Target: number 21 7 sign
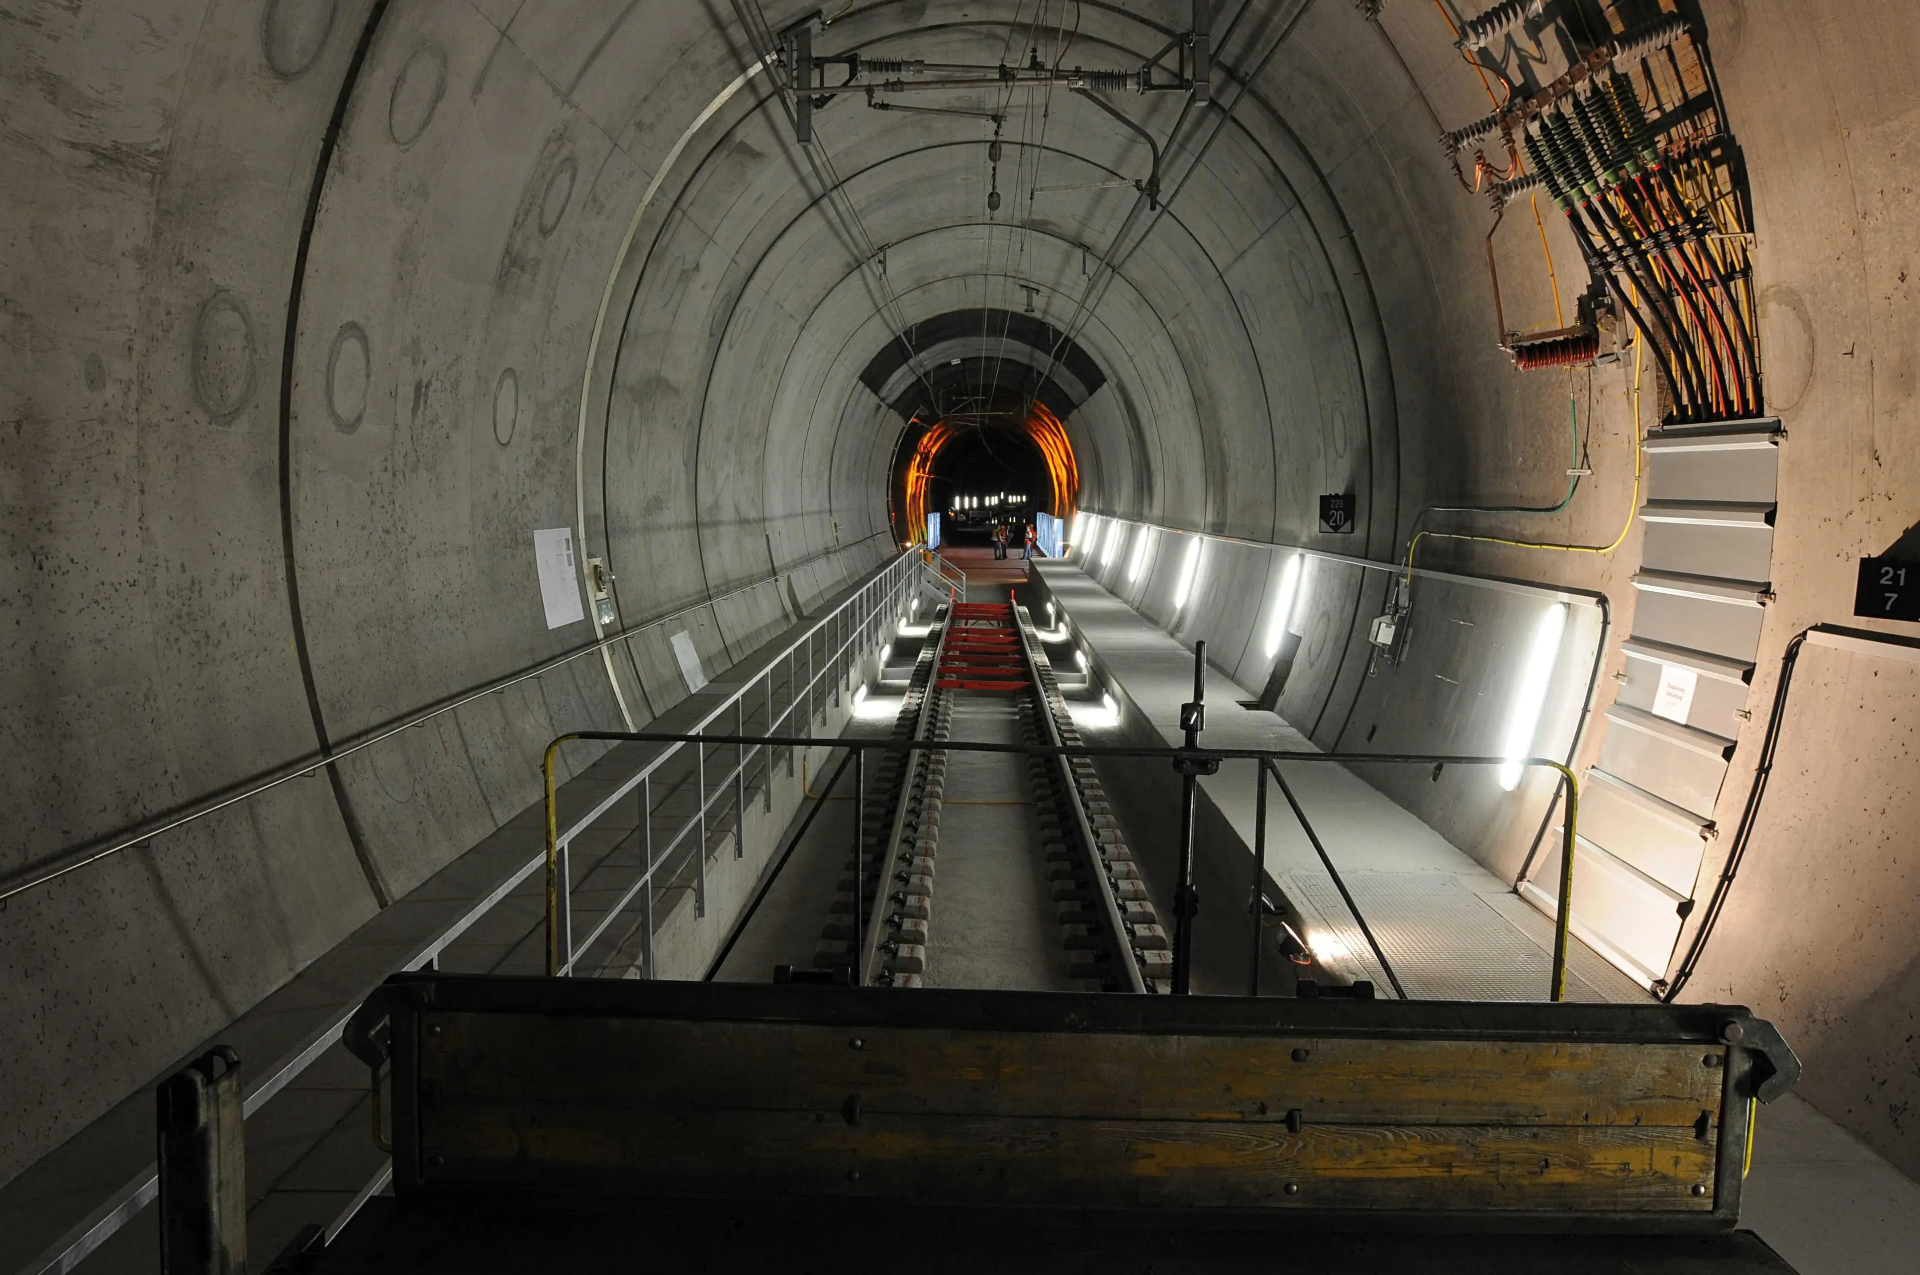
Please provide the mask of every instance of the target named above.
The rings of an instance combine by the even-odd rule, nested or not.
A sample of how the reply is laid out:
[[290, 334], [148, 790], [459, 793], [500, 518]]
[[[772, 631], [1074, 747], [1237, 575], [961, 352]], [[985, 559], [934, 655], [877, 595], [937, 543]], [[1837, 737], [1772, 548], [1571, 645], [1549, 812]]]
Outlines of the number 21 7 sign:
[[1861, 559], [1856, 593], [1855, 616], [1920, 622], [1920, 562], [1883, 557]]

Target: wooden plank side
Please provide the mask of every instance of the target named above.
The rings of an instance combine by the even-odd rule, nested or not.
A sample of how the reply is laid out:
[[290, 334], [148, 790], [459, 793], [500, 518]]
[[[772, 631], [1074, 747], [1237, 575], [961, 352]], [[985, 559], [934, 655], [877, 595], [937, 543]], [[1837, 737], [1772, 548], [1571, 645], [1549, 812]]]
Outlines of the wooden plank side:
[[1108, 1208], [1309, 1208], [1702, 1214], [1712, 1210], [1715, 1143], [1682, 1130], [1610, 1127], [1308, 1126], [1293, 1134], [1281, 1126], [1209, 1122], [1034, 1119], [859, 1113], [857, 1125], [840, 1114], [585, 1105], [557, 1101], [533, 1105], [440, 1104], [426, 1111], [422, 1140], [429, 1183], [742, 1197], [849, 1197], [951, 1204]]
[[428, 1012], [422, 1078], [450, 1096], [541, 1101], [559, 1084], [577, 1101], [812, 1112], [836, 1112], [854, 1092], [869, 1111], [999, 1116], [1278, 1122], [1295, 1109], [1310, 1123], [1614, 1125], [1688, 1127], [1719, 1107], [1725, 1049], [1690, 1045], [1029, 1033], [880, 1028], [857, 1030], [806, 1024], [576, 1018]]

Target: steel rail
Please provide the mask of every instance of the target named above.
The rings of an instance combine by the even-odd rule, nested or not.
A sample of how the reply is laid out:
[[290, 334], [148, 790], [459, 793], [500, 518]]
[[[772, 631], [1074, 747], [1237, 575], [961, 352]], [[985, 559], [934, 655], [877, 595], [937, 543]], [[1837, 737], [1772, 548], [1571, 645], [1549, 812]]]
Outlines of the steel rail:
[[[895, 812], [885, 844], [873, 909], [860, 936], [860, 946], [856, 956], [856, 985], [867, 986], [872, 981], [881, 933], [885, 928], [887, 911], [882, 906], [891, 869], [898, 859], [907, 826], [907, 807], [916, 771], [931, 759], [909, 756], [902, 768]], [[929, 671], [916, 712], [912, 737], [917, 740], [927, 739], [936, 698], [941, 662], [945, 655], [948, 636], [953, 632], [955, 618], [950, 608], [932, 652]], [[856, 917], [865, 892], [864, 873], [857, 863], [855, 878]], [[865, 827], [856, 826], [856, 840], [865, 843]]]
[[[1568, 791], [1568, 813], [1562, 832], [1562, 861], [1556, 912], [1549, 999], [1559, 1003], [1565, 996], [1578, 816], [1578, 780], [1571, 768], [1558, 760], [1536, 756], [1522, 759], [1479, 755], [1297, 751], [1236, 748], [1183, 748], [1130, 745], [1110, 746], [1023, 745], [965, 741], [878, 740], [856, 741], [841, 739], [836, 745], [863, 754], [868, 751], [907, 752], [942, 750], [1067, 758], [1122, 758], [1203, 761], [1247, 760], [1265, 764], [1394, 764], [1543, 767], [1558, 772]], [[556, 745], [571, 739], [607, 741], [678, 742], [700, 739], [710, 743], [760, 742], [775, 746], [811, 746], [819, 741], [770, 737], [683, 736], [657, 732], [583, 732], [555, 741]], [[558, 923], [555, 901], [550, 894], [548, 924], [551, 933]]]
[[[1103, 915], [1131, 991], [1144, 994], [1148, 991], [1143, 973], [1135, 957], [1122, 910], [1116, 899], [1072, 769], [1062, 756], [1056, 762], [1098, 891]], [[1039, 648], [1040, 638], [1027, 607], [1016, 606], [1014, 610], [1041, 719], [1052, 747], [1062, 748], [1058, 724], [1040, 669], [1039, 660], [1047, 657]]]

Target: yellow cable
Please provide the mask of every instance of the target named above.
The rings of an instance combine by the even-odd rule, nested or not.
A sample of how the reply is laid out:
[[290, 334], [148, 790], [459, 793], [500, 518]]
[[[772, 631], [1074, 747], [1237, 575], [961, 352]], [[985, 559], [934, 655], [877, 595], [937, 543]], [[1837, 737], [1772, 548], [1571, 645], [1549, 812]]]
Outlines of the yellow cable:
[[1624, 542], [1636, 519], [1642, 482], [1642, 454], [1640, 426], [1640, 387], [1645, 336], [1635, 336], [1635, 370], [1632, 395], [1634, 454], [1634, 480], [1632, 496], [1624, 523], [1618, 535], [1606, 546], [1597, 546], [1528, 541], [1493, 536], [1423, 531], [1416, 534], [1410, 543], [1406, 561], [1403, 587], [1409, 589], [1417, 546], [1423, 538], [1448, 539], [1497, 544], [1513, 547], [1577, 553], [1605, 554], [1613, 552]]
[[[1537, 195], [1532, 200], [1534, 219], [1539, 230], [1553, 294], [1557, 326], [1564, 327], [1564, 319], [1557, 287], [1557, 280], [1551, 255], [1537, 205]], [[1474, 59], [1462, 51], [1462, 57], [1475, 71], [1496, 111], [1501, 110], [1501, 103], [1487, 79], [1484, 68]], [[1457, 42], [1460, 35], [1460, 30], [1441, 0], [1434, 0], [1435, 6]]]
[[1750, 1097], [1748, 1107], [1748, 1125], [1742, 1174], [1743, 1180], [1750, 1174], [1757, 1121], [1757, 1097]]
[[1557, 287], [1557, 281], [1550, 249], [1538, 208], [1536, 195], [1530, 197], [1533, 215], [1539, 234], [1545, 256], [1554, 303], [1557, 327], [1565, 328], [1563, 313]]

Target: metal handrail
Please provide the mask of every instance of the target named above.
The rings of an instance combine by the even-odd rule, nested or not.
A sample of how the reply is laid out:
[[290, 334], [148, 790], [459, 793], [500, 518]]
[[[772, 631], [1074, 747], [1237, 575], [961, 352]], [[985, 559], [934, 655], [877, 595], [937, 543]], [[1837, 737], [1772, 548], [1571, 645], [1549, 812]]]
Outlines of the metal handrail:
[[575, 660], [632, 639], [691, 614], [779, 581], [801, 568], [888, 533], [882, 532], [794, 562], [768, 577], [743, 585], [463, 691], [364, 734], [350, 743], [274, 769], [269, 777], [220, 796], [195, 802], [179, 814], [139, 824], [106, 837], [56, 852], [49, 858], [60, 866], [29, 868], [0, 882], [0, 902], [44, 885], [73, 872], [298, 779], [308, 777], [386, 739], [491, 695], [550, 672]]
[[[1342, 763], [1544, 767], [1555, 771], [1566, 786], [1568, 813], [1562, 832], [1562, 861], [1548, 1000], [1565, 1001], [1578, 814], [1578, 779], [1570, 767], [1556, 760], [1536, 756], [1519, 760], [1502, 757], [1437, 754], [1381, 754], [1358, 752], [1314, 752], [1233, 748], [1026, 745], [944, 740], [857, 740], [840, 738], [832, 746], [849, 750], [858, 763], [868, 751], [891, 752], [942, 751], [1014, 754], [1059, 758], [1123, 758], [1194, 762], [1250, 760], [1279, 777], [1279, 763]], [[569, 741], [741, 744], [773, 748], [814, 746], [820, 740], [801, 737], [693, 735], [658, 732], [580, 732], [556, 738], [547, 751], [549, 774], [555, 748]], [[1293, 810], [1356, 917], [1396, 991], [1406, 994], [1306, 817], [1296, 801]], [[547, 920], [550, 948], [562, 928], [562, 897], [549, 890]], [[556, 862], [556, 808], [549, 783], [549, 864]], [[1263, 808], [1256, 827], [1256, 860], [1264, 865], [1265, 820]], [[1258, 941], [1258, 900], [1256, 896], [1255, 934]], [[1292, 795], [1282, 779], [1282, 788], [1292, 802]]]
[[[71, 1270], [157, 1198], [157, 1166], [151, 1162], [20, 1271], [20, 1275], [58, 1275]], [[341, 1010], [280, 1061], [257, 1074], [244, 1101], [244, 1113], [250, 1117], [338, 1041], [357, 1004]], [[431, 965], [445, 948], [476, 923], [537, 871], [546, 855], [546, 851], [531, 857], [406, 961], [409, 971]], [[816, 634], [862, 600], [873, 587], [898, 575], [900, 585], [910, 589], [917, 580], [945, 595], [946, 585], [911, 554], [901, 553], [856, 592], [809, 628], [808, 636]], [[685, 614], [770, 582], [776, 576], [725, 594], [619, 634], [538, 667], [545, 669], [631, 637]], [[378, 741], [404, 726], [358, 743], [333, 755], [333, 760]], [[177, 827], [217, 808], [183, 817], [168, 827]], [[247, 797], [245, 793], [228, 797], [223, 804], [230, 805]], [[515, 676], [518, 681], [538, 674], [531, 671]], [[745, 685], [757, 685], [765, 670]], [[459, 704], [449, 704], [433, 711], [448, 711]], [[33, 887], [31, 881], [7, 893]], [[773, 747], [787, 746], [787, 741], [775, 740]], [[310, 763], [314, 770], [330, 759]], [[631, 891], [619, 906], [631, 902]], [[164, 827], [144, 835], [158, 835]]]
[[[810, 710], [823, 680], [834, 677], [836, 699], [851, 667], [882, 644], [881, 629], [902, 620], [907, 597], [916, 584], [912, 555], [903, 555], [840, 607], [797, 637], [686, 731], [678, 734], [577, 732], [558, 737], [547, 746], [541, 766], [546, 799], [548, 931], [546, 949], [548, 975], [565, 976], [643, 889], [648, 896], [647, 968], [651, 971], [651, 899], [657, 871], [674, 861], [675, 852], [696, 829], [702, 834], [696, 851], [697, 897], [704, 913], [707, 820], [717, 799], [730, 790], [737, 807], [736, 837], [744, 837], [744, 782], [757, 757], [782, 748], [810, 747], [820, 741], [811, 736], [778, 736], [804, 702]], [[641, 831], [646, 844], [644, 868], [583, 943], [574, 944], [571, 932], [570, 843], [637, 789], [641, 790]], [[670, 745], [631, 773], [563, 831], [558, 825], [556, 765], [558, 747], [574, 740], [631, 741], [650, 740]], [[651, 784], [657, 773], [688, 744], [696, 744], [698, 801], [660, 855], [652, 847]], [[730, 712], [744, 722], [745, 700], [764, 683], [767, 714], [765, 735], [713, 735], [708, 729]], [[710, 791], [704, 771], [706, 745], [736, 744], [736, 763]], [[814, 638], [829, 630], [841, 634], [837, 644], [822, 652], [817, 669], [812, 658]], [[786, 708], [774, 712], [776, 678], [783, 665], [788, 666]], [[798, 656], [804, 648], [810, 673], [802, 683]], [[850, 626], [843, 619], [849, 608], [860, 613]], [[764, 793], [771, 802], [771, 778]]]
[[945, 584], [954, 589], [953, 600], [964, 604], [967, 600], [967, 576], [965, 570], [944, 557], [935, 550], [923, 547], [926, 561], [933, 567]]

